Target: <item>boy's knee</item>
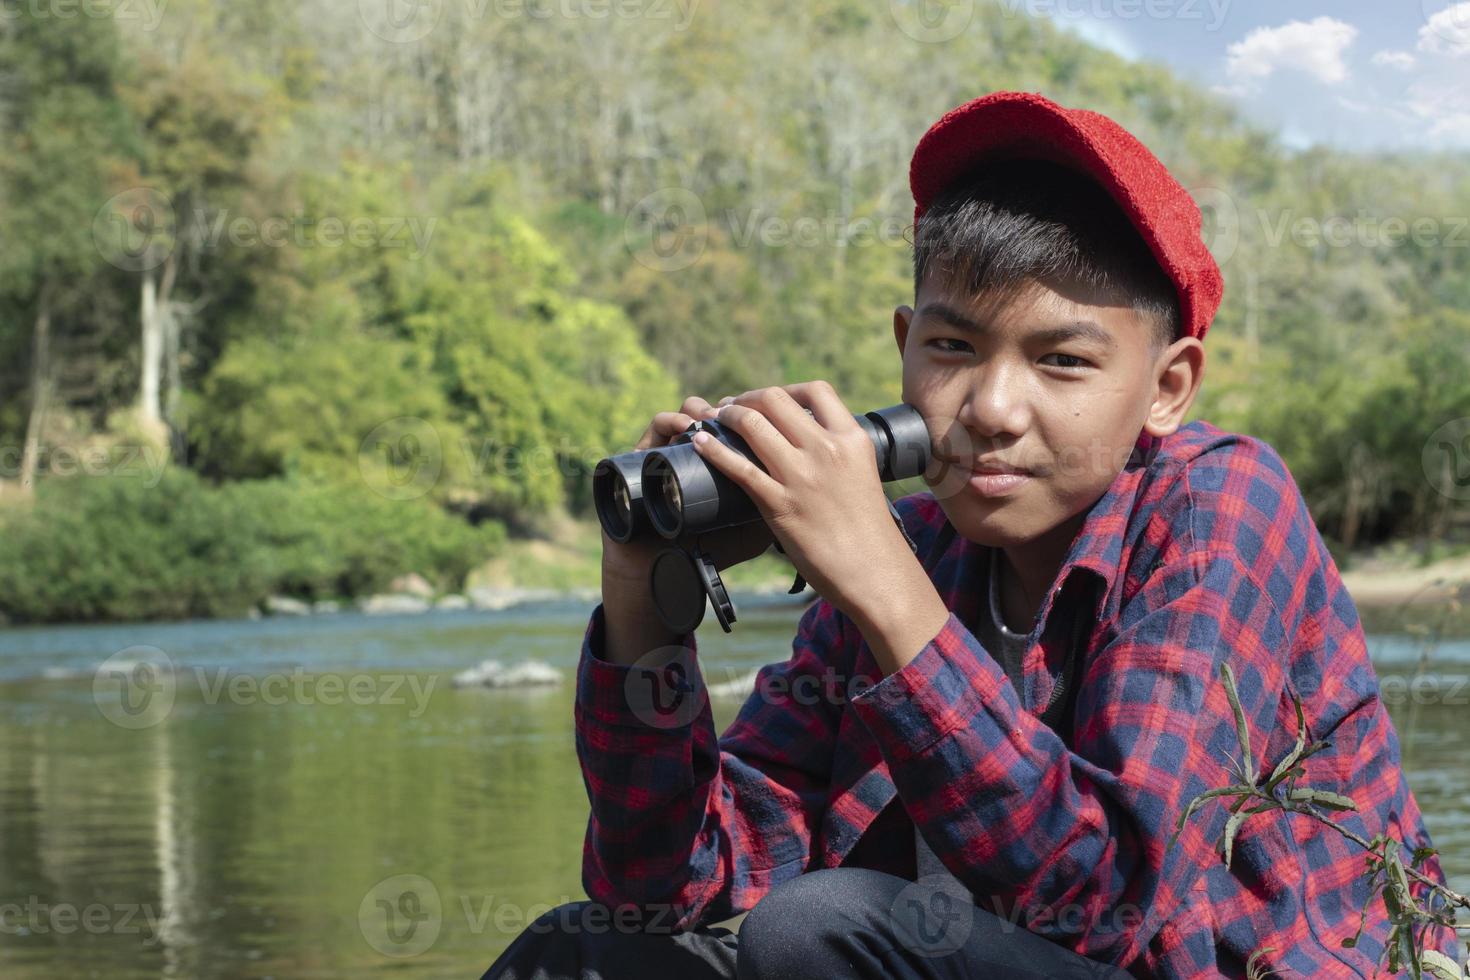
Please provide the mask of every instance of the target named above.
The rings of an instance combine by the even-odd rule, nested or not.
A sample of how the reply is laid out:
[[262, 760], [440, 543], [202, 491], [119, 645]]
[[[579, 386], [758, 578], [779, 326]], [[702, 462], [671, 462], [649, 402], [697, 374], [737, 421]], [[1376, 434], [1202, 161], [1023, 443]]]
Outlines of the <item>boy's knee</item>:
[[893, 882], [903, 883], [880, 872], [859, 868], [831, 868], [806, 872], [773, 888], [747, 915], [740, 925], [738, 963], [740, 980], [766, 980], [810, 975], [814, 955], [828, 942], [849, 943], [854, 928], [868, 928], [875, 914], [881, 916], [892, 898]]
[[851, 914], [860, 906], [874, 900], [874, 888], [880, 888], [888, 876], [862, 868], [826, 868], [803, 873], [775, 887], [751, 910], [741, 928], [742, 937], [754, 922], [758, 931], [779, 931], [785, 928], [796, 928], [795, 923], [804, 920], [803, 928], [808, 928], [812, 922], [823, 922], [846, 913]]

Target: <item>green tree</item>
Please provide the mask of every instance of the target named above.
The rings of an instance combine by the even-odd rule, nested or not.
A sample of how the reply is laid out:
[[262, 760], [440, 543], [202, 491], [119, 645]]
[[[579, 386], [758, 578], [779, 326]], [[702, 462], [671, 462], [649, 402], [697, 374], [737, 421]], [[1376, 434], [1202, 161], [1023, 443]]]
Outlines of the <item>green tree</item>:
[[28, 7], [8, 15], [0, 25], [0, 65], [4, 65], [4, 97], [0, 109], [0, 202], [6, 213], [5, 233], [0, 242], [0, 293], [4, 299], [7, 332], [28, 331], [28, 409], [17, 485], [25, 495], [32, 492], [45, 421], [53, 399], [56, 341], [108, 271], [94, 237], [94, 220], [106, 199], [109, 176], [136, 150], [129, 114], [117, 96], [127, 77], [127, 66], [110, 19], [80, 17], [60, 31], [45, 11]]

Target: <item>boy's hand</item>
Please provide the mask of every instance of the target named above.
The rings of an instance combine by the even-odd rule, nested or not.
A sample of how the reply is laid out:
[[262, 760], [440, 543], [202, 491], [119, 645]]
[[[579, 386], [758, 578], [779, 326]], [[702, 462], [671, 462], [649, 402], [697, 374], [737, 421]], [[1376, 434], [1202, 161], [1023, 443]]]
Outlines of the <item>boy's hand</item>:
[[894, 576], [923, 572], [888, 508], [872, 442], [827, 381], [758, 389], [722, 401], [717, 420], [741, 436], [760, 460], [766, 471], [714, 439], [696, 440], [695, 447], [710, 464], [724, 473], [749, 495], [788, 558], [824, 599], [856, 621], [894, 585]]

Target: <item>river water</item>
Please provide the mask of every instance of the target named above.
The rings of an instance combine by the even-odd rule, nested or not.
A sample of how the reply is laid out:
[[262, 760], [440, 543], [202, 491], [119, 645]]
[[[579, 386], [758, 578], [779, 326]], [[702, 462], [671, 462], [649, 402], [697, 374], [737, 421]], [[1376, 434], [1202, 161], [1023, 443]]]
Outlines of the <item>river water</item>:
[[[572, 680], [590, 603], [558, 600], [501, 611], [18, 629], [0, 631], [0, 977], [16, 980], [64, 977], [477, 977], [518, 931], [549, 905], [581, 898], [580, 865], [587, 806], [571, 735]], [[1403, 745], [1406, 769], [1455, 887], [1470, 892], [1470, 786], [1463, 752], [1470, 739], [1470, 641], [1452, 638], [1435, 644], [1428, 667], [1411, 683], [1424, 648], [1420, 639], [1391, 622], [1372, 624], [1369, 641]], [[700, 633], [701, 662], [709, 682], [732, 681], [768, 661], [786, 657], [801, 605], [737, 599], [741, 619], [727, 635], [709, 618]], [[510, 689], [455, 688], [450, 678], [487, 660], [508, 665], [530, 660], [561, 672], [559, 685]], [[741, 698], [714, 699], [717, 726], [728, 724]], [[121, 684], [149, 682], [150, 697], [127, 697]]]

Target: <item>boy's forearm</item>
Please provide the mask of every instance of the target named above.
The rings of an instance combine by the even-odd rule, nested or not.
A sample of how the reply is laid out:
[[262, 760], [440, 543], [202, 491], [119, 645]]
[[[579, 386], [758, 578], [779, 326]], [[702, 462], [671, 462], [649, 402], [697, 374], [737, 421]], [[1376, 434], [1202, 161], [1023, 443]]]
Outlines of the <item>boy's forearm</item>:
[[665, 650], [675, 653], [681, 649], [681, 636], [668, 629], [652, 610], [639, 610], [625, 605], [611, 604], [605, 600], [604, 607], [606, 629], [603, 656], [608, 662], [625, 666], [657, 667], [662, 665], [651, 655], [654, 651]]
[[605, 623], [603, 658], [611, 663], [628, 666], [658, 667], [657, 658], [648, 656], [655, 650], [678, 650], [682, 637], [667, 628], [657, 614], [649, 590], [649, 572], [644, 568], [621, 569], [610, 565], [605, 556], [602, 577], [602, 595]]
[[873, 653], [876, 662], [885, 677], [901, 669], [914, 659], [939, 632], [949, 617], [950, 611], [920, 564], [915, 560], [911, 567], [902, 569], [896, 579], [891, 577], [882, 585], [869, 589], [852, 617]]

